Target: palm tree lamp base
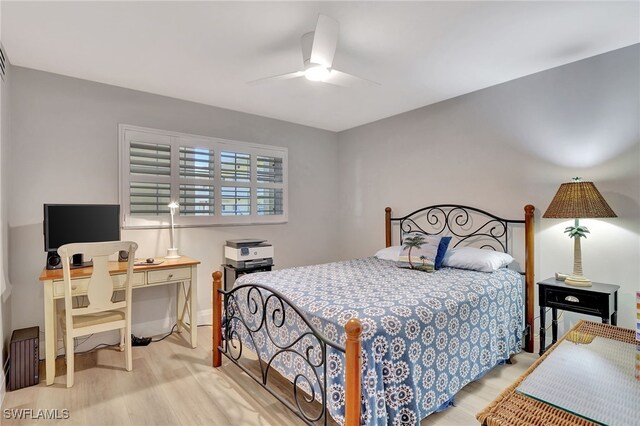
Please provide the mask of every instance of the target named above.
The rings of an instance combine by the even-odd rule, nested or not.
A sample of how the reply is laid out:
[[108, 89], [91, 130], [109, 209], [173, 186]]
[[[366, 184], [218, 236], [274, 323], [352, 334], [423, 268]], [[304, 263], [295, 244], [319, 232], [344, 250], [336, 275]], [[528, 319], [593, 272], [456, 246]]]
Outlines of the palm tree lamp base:
[[581, 249], [581, 238], [586, 238], [586, 234], [590, 231], [585, 227], [579, 225], [579, 219], [575, 219], [575, 226], [566, 228], [564, 233], [568, 233], [570, 237], [574, 239], [574, 258], [573, 273], [565, 279], [565, 284], [578, 287], [588, 287], [592, 286], [591, 280], [588, 279], [583, 276]]
[[591, 280], [581, 276], [570, 276], [565, 279], [565, 284], [578, 287], [590, 287], [593, 285], [592, 284]]

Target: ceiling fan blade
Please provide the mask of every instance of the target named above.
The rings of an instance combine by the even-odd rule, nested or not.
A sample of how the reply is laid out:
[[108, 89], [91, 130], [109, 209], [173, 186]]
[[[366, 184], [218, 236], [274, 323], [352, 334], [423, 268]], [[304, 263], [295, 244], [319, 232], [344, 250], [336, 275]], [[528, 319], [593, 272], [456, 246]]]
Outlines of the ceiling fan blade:
[[323, 82], [344, 87], [363, 87], [380, 86], [380, 84], [376, 82], [359, 77], [334, 69], [332, 69], [330, 75], [328, 79]]
[[320, 13], [314, 33], [310, 59], [311, 63], [322, 65], [328, 68], [332, 66], [334, 56], [337, 44], [339, 28], [339, 24], [336, 20]]
[[247, 82], [248, 85], [256, 85], [264, 83], [271, 81], [275, 81], [284, 80], [301, 77], [305, 75], [303, 71], [297, 71], [295, 72], [289, 73], [268, 77], [255, 80]]

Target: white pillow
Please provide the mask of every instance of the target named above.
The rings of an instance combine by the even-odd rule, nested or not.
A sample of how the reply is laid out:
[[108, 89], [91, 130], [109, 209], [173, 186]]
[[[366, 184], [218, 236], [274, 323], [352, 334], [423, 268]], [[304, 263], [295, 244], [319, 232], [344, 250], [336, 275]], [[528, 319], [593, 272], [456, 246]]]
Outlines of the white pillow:
[[391, 260], [397, 262], [399, 258], [400, 254], [402, 250], [402, 246], [389, 246], [391, 247], [384, 248], [378, 251], [375, 255], [378, 259], [385, 260]]
[[443, 261], [443, 266], [487, 272], [492, 272], [506, 266], [512, 262], [514, 258], [506, 253], [496, 251], [489, 249], [482, 249], [471, 247], [461, 247], [448, 250]]

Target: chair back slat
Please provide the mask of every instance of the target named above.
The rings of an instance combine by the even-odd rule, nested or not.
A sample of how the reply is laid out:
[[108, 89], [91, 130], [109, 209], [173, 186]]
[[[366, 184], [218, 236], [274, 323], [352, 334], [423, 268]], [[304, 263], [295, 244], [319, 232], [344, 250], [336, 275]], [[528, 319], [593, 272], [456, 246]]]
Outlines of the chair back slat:
[[111, 309], [113, 294], [113, 279], [112, 279], [108, 269], [108, 256], [94, 256], [92, 257], [93, 263], [93, 271], [87, 289], [87, 293], [89, 303], [88, 307], [98, 312], [101, 311]]
[[[65, 284], [65, 308], [69, 321], [71, 316], [102, 312], [114, 309], [130, 308], [131, 291], [133, 264], [137, 243], [130, 241], [116, 242], [78, 243], [66, 244], [57, 249], [63, 263], [63, 273]], [[76, 254], [82, 254], [86, 258], [91, 258], [93, 263], [92, 273], [87, 284], [87, 290], [88, 306], [73, 307], [72, 298], [73, 291], [71, 278], [70, 257]], [[109, 257], [122, 250], [129, 252], [127, 270], [124, 285], [125, 298], [122, 302], [112, 302], [114, 290], [114, 280], [109, 271]]]

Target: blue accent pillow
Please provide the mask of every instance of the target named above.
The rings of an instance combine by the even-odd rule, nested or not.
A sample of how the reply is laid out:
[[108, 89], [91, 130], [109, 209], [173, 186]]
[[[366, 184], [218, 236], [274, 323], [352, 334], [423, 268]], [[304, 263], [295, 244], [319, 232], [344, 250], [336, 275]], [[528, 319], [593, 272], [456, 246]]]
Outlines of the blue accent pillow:
[[436, 270], [441, 268], [449, 244], [452, 238], [451, 236], [446, 236], [442, 237], [438, 246], [438, 250], [437, 255], [435, 261], [435, 268]]

